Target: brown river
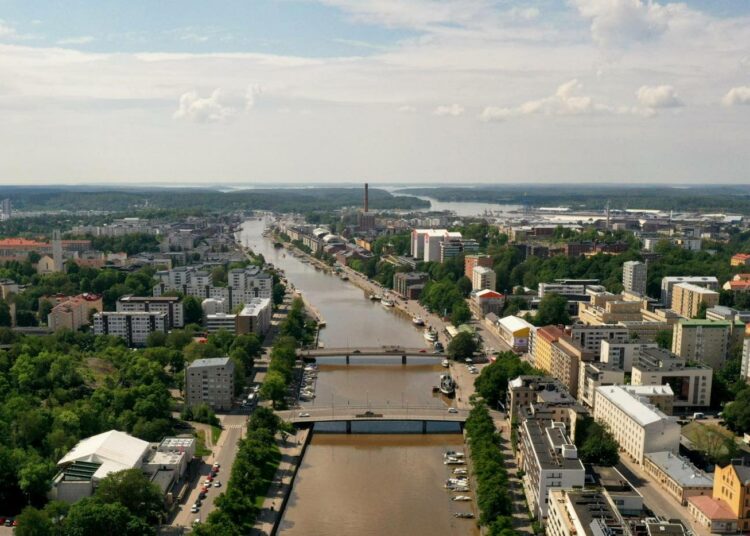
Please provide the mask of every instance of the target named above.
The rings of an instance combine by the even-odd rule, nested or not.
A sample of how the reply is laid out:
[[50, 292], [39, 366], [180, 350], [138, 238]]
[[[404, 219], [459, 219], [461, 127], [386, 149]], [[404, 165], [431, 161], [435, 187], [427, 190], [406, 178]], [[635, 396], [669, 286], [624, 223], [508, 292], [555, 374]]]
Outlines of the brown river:
[[[442, 462], [444, 450], [462, 450], [462, 436], [456, 433], [420, 434], [365, 434], [314, 433], [306, 452], [279, 530], [279, 534], [313, 536], [440, 536], [474, 536], [478, 534], [475, 521], [455, 518], [453, 513], [473, 511], [474, 502], [452, 502], [452, 494], [442, 487], [452, 470]], [[320, 337], [326, 348], [395, 345], [429, 348], [421, 333], [407, 318], [368, 300], [362, 290], [335, 277], [316, 270], [280, 249], [274, 249], [271, 242], [261, 237], [265, 222], [251, 219], [244, 224], [239, 240], [285, 272], [287, 277], [319, 310], [327, 324]], [[304, 404], [313, 407], [367, 406], [372, 408], [399, 407], [447, 407], [450, 401], [432, 393], [442, 369], [438, 361], [426, 355], [402, 366], [398, 358], [359, 358], [348, 367], [342, 358], [328, 358], [319, 361], [320, 368], [315, 386], [315, 398]]]

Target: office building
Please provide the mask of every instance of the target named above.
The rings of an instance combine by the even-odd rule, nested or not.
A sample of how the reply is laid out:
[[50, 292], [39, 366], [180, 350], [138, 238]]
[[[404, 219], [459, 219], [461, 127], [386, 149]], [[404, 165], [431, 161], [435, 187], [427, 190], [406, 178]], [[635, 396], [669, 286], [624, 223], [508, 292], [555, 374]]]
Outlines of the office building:
[[236, 336], [237, 320], [236, 322], [237, 314], [219, 313], [204, 315], [204, 326], [209, 333], [213, 333], [224, 330]]
[[129, 295], [118, 298], [116, 305], [117, 312], [164, 312], [167, 316], [168, 329], [180, 328], [184, 327], [184, 311], [181, 297], [170, 296], [150, 297], [140, 297]]
[[670, 308], [683, 317], [690, 319], [697, 317], [703, 307], [708, 308], [719, 304], [719, 293], [713, 290], [689, 283], [679, 283], [672, 286], [672, 299]]
[[395, 292], [405, 299], [418, 299], [420, 296], [425, 284], [429, 279], [429, 275], [424, 272], [396, 272], [393, 277], [393, 287]]
[[674, 285], [682, 283], [688, 283], [716, 291], [719, 289], [719, 283], [717, 278], [713, 276], [669, 276], [663, 278], [661, 284], [661, 301], [665, 306], [670, 307], [672, 303], [672, 293]]
[[110, 335], [123, 338], [129, 347], [146, 345], [148, 337], [152, 332], [166, 333], [169, 327], [167, 314], [163, 312], [101, 312], [94, 315], [94, 334], [99, 335]]
[[728, 321], [717, 321], [696, 319], [690, 320], [685, 319], [675, 325], [672, 342], [672, 351], [685, 359], [701, 361], [715, 369], [721, 368], [727, 358], [733, 325]]
[[228, 357], [222, 358], [200, 359], [193, 362], [187, 367], [185, 375], [185, 399], [187, 406], [192, 407], [202, 403], [207, 404], [215, 410], [231, 410], [234, 391], [234, 362]]
[[464, 274], [467, 278], [472, 279], [473, 273], [475, 267], [479, 267], [492, 268], [492, 258], [488, 255], [465, 255], [464, 264]]
[[680, 409], [706, 407], [710, 406], [713, 373], [713, 369], [705, 364], [694, 361], [689, 361], [665, 349], [659, 348], [647, 348], [642, 351], [637, 364], [633, 364], [631, 381], [633, 386], [640, 386], [669, 385], [673, 393], [673, 407]]
[[559, 422], [553, 422], [532, 418], [524, 421], [519, 427], [519, 443], [523, 483], [530, 510], [540, 519], [547, 518], [549, 501], [549, 492], [556, 489], [583, 488], [585, 479], [585, 470], [582, 462], [578, 457], [577, 449], [572, 440], [567, 436], [565, 425]]
[[674, 453], [668, 452], [653, 452], [645, 455], [643, 466], [644, 472], [652, 478], [669, 495], [683, 506], [687, 505], [688, 498], [696, 496], [711, 496], [714, 484], [712, 475], [706, 473], [697, 468], [687, 459]]
[[590, 408], [593, 408], [595, 404], [595, 395], [597, 387], [612, 385], [620, 385], [625, 383], [625, 373], [622, 368], [613, 363], [593, 362], [582, 363], [579, 372], [579, 382], [577, 398], [581, 403]]
[[636, 292], [642, 295], [646, 295], [647, 291], [647, 266], [645, 263], [638, 261], [627, 261], [623, 263], [623, 286], [626, 291], [632, 292]]
[[601, 344], [599, 358], [601, 362], [610, 364], [617, 367], [626, 372], [631, 372], [634, 364], [637, 363], [641, 352], [647, 348], [658, 348], [658, 344], [654, 343], [638, 343], [634, 342], [616, 343], [608, 341], [602, 341]]
[[575, 324], [568, 329], [568, 333], [571, 339], [586, 351], [594, 355], [599, 355], [601, 351], [601, 345], [602, 341], [608, 341], [612, 343], [624, 343], [630, 341], [628, 330], [625, 326], [617, 324], [598, 325], [598, 326]]
[[478, 266], [474, 268], [471, 280], [472, 280], [472, 290], [482, 290], [486, 289], [494, 291], [496, 286], [496, 275], [494, 270], [490, 268]]
[[626, 386], [601, 386], [596, 389], [594, 409], [594, 417], [597, 422], [606, 426], [624, 451], [639, 464], [643, 463], [644, 455], [651, 452], [666, 451], [677, 453], [679, 445], [681, 428], [674, 417], [670, 417], [637, 393], [639, 389]]

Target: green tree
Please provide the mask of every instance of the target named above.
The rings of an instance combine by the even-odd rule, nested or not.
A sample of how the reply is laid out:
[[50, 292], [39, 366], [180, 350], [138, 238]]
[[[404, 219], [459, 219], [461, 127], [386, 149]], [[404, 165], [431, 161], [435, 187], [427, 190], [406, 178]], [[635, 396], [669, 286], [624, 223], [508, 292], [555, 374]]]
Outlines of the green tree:
[[156, 531], [143, 520], [130, 513], [126, 507], [119, 503], [103, 503], [92, 497], [88, 497], [76, 502], [71, 508], [63, 523], [63, 533], [67, 536], [89, 536], [101, 534], [115, 534], [123, 536], [154, 536]]
[[274, 371], [270, 371], [266, 377], [262, 385], [260, 393], [264, 399], [271, 400], [275, 408], [281, 407], [285, 398], [287, 389], [285, 380], [281, 373]]
[[45, 512], [39, 510], [31, 506], [27, 506], [16, 518], [18, 525], [13, 532], [17, 536], [53, 536], [53, 526], [51, 521]]
[[274, 305], [280, 305], [283, 301], [286, 290], [285, 286], [281, 283], [276, 283], [273, 287], [272, 292], [272, 296]]
[[4, 326], [9, 327], [12, 325], [12, 318], [10, 312], [10, 308], [8, 304], [4, 300], [0, 300], [0, 326]]
[[568, 311], [568, 306], [567, 299], [555, 293], [548, 293], [540, 300], [537, 313], [534, 320], [535, 324], [540, 326], [553, 325], [566, 325], [570, 323], [570, 317]]
[[491, 407], [496, 408], [499, 402], [504, 402], [508, 384], [508, 381], [522, 375], [541, 375], [541, 373], [532, 367], [528, 363], [523, 361], [513, 352], [504, 352], [497, 355], [496, 361], [483, 368], [480, 374], [476, 378], [474, 383], [476, 391], [486, 402]]
[[576, 444], [579, 448], [579, 457], [585, 463], [590, 463], [605, 466], [615, 466], [619, 461], [619, 445], [610, 432], [604, 427], [588, 416], [577, 423], [576, 430]]
[[473, 356], [478, 349], [478, 345], [473, 335], [467, 332], [462, 331], [455, 336], [449, 343], [447, 349], [447, 353], [450, 358], [455, 360], [469, 358]]
[[451, 315], [451, 323], [457, 327], [468, 322], [471, 318], [471, 313], [465, 301], [461, 301], [455, 303], [452, 308]]
[[183, 298], [183, 307], [185, 324], [201, 324], [203, 320], [203, 312], [200, 300], [193, 296], [187, 296]]
[[[472, 290], [473, 290], [472, 286], [472, 282], [467, 276], [462, 276], [457, 282], [457, 288], [462, 294], [464, 298], [468, 297]], [[493, 290], [495, 289], [490, 289]]]
[[733, 431], [738, 434], [750, 433], [750, 387], [746, 387], [738, 393], [735, 400], [726, 404], [723, 411], [723, 416], [729, 428]]
[[160, 489], [148, 479], [140, 469], [131, 469], [111, 473], [100, 481], [96, 491], [95, 498], [99, 501], [105, 503], [118, 503], [127, 508], [130, 513], [150, 523], [155, 523], [164, 512], [164, 504]]
[[148, 335], [146, 343], [148, 347], [162, 347], [167, 345], [167, 339], [168, 335], [166, 333], [158, 331], [154, 331]]

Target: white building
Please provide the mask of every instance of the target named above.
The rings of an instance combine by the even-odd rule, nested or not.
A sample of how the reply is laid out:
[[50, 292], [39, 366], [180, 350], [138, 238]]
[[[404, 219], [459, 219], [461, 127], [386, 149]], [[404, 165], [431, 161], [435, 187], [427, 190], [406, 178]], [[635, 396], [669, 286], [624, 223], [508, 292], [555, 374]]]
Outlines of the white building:
[[271, 300], [267, 298], [255, 299], [248, 303], [236, 317], [236, 334], [254, 333], [260, 336], [264, 335], [269, 329], [273, 312], [273, 308]]
[[629, 339], [628, 328], [619, 324], [585, 325], [576, 324], [570, 327], [570, 338], [585, 350], [596, 355], [600, 355], [602, 342], [607, 341], [614, 343], [626, 343]]
[[494, 291], [496, 286], [496, 272], [491, 268], [480, 266], [473, 267], [472, 276], [472, 290], [481, 290], [488, 289]]
[[622, 368], [613, 363], [599, 362], [592, 362], [590, 363], [582, 363], [579, 369], [578, 400], [583, 404], [590, 408], [594, 408], [596, 389], [601, 386], [624, 384], [625, 373]]
[[633, 365], [631, 382], [633, 386], [669, 385], [674, 393], [673, 406], [687, 408], [706, 407], [710, 406], [713, 371], [709, 366], [699, 362], [689, 362], [668, 350], [659, 348], [650, 348], [643, 351], [637, 364]]
[[163, 312], [102, 312], [94, 314], [94, 335], [110, 335], [123, 338], [128, 346], [145, 346], [149, 335], [153, 332], [167, 333], [169, 327], [167, 314]]
[[215, 410], [231, 410], [234, 391], [234, 362], [228, 357], [222, 358], [199, 359], [193, 362], [187, 367], [185, 375], [185, 399], [187, 406], [192, 407], [202, 403], [206, 403]]
[[225, 299], [213, 298], [205, 298], [201, 303], [202, 308], [204, 317], [208, 315], [214, 315], [218, 313], [229, 313], [227, 302]]
[[582, 461], [578, 459], [577, 448], [566, 434], [566, 429], [564, 423], [531, 418], [525, 420], [519, 429], [519, 441], [522, 468], [524, 472], [523, 483], [530, 510], [540, 519], [547, 518], [548, 508], [549, 492], [554, 489], [582, 488], [585, 480], [585, 471]]
[[58, 472], [53, 481], [49, 495], [50, 499], [73, 503], [85, 497], [91, 496], [99, 482], [111, 473], [129, 469], [140, 468], [149, 456], [150, 443], [116, 430], [106, 432], [81, 440], [57, 463]]
[[635, 292], [645, 296], [647, 288], [647, 266], [645, 263], [638, 261], [627, 261], [623, 263], [623, 286], [625, 291]]
[[626, 534], [630, 534], [630, 530], [611, 500], [606, 494], [596, 490], [555, 489], [550, 493], [549, 504], [549, 513], [546, 525], [546, 536], [596, 536]]
[[161, 312], [166, 313], [169, 329], [184, 327], [184, 311], [181, 297], [170, 296], [152, 297], [140, 297], [129, 295], [124, 296], [117, 300], [116, 309], [119, 312]]
[[218, 313], [214, 314], [206, 315], [204, 317], [204, 326], [209, 333], [213, 333], [221, 330], [225, 330], [233, 334], [236, 334], [236, 314]]
[[628, 386], [603, 386], [596, 389], [594, 415], [596, 421], [606, 426], [624, 451], [639, 464], [643, 463], [644, 455], [651, 452], [663, 451], [678, 452], [681, 428], [676, 419], [665, 414], [660, 410], [646, 401], [645, 397], [639, 396], [638, 389]]
[[600, 350], [600, 362], [607, 363], [617, 366], [626, 372], [631, 372], [634, 364], [637, 363], [641, 352], [648, 348], [658, 348], [658, 344], [654, 343], [611, 342], [607, 340], [602, 340]]

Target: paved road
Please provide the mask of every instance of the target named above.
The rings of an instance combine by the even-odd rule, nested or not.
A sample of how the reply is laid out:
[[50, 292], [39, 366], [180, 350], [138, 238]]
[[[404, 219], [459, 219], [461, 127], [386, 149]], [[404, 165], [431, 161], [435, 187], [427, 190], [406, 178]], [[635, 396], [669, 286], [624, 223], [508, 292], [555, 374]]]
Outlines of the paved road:
[[[469, 412], [461, 409], [454, 413], [450, 413], [447, 408], [405, 407], [382, 406], [378, 407], [368, 406], [353, 407], [349, 406], [333, 407], [324, 407], [306, 408], [302, 411], [298, 410], [288, 410], [275, 412], [284, 420], [295, 423], [303, 422], [362, 420], [420, 420], [454, 422], [464, 422]], [[378, 417], [360, 417], [368, 410], [373, 412]]]
[[[171, 525], [180, 526], [189, 526], [197, 519], [203, 521], [214, 508], [214, 500], [224, 489], [224, 485], [228, 482], [232, 467], [239, 447], [238, 443], [246, 428], [247, 416], [243, 415], [227, 415], [222, 417], [223, 431], [211, 455], [207, 457], [199, 470], [199, 475], [191, 483], [191, 489], [185, 501], [181, 505]], [[201, 485], [210, 471], [211, 466], [215, 462], [221, 463], [221, 467], [217, 478], [222, 484], [221, 488], [210, 488], [198, 513], [191, 513], [190, 509], [197, 499]]]
[[[621, 460], [616, 467], [633, 485], [643, 496], [645, 505], [653, 511], [656, 515], [660, 515], [672, 519], [679, 519], [689, 528], [699, 528], [698, 524], [694, 526], [687, 508], [682, 506], [663, 490], [645, 474], [641, 467], [624, 456], [621, 456]], [[702, 535], [702, 531], [696, 531]]]

